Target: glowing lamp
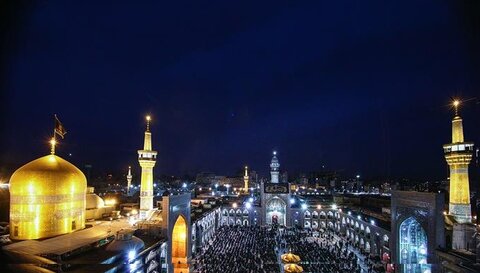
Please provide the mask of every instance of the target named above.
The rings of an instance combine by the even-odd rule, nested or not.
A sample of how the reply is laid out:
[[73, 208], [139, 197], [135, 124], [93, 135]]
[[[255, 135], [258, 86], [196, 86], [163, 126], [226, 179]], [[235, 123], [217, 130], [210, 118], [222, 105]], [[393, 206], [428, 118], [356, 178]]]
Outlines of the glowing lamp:
[[252, 207], [251, 203], [246, 203], [246, 208], [249, 209]]
[[136, 251], [134, 250], [130, 250], [128, 253], [128, 259], [130, 260], [134, 259], [136, 255]]
[[301, 205], [302, 209], [306, 210], [307, 208], [307, 204], [303, 204]]

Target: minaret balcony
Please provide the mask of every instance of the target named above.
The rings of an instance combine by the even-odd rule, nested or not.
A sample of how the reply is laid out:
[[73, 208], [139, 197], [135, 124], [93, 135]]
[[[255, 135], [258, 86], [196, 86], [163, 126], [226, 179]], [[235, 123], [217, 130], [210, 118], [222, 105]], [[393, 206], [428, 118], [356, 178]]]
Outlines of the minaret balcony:
[[443, 145], [444, 151], [446, 153], [460, 153], [465, 152], [469, 153], [473, 152], [474, 144], [473, 142], [464, 142], [460, 143], [455, 143], [447, 144]]

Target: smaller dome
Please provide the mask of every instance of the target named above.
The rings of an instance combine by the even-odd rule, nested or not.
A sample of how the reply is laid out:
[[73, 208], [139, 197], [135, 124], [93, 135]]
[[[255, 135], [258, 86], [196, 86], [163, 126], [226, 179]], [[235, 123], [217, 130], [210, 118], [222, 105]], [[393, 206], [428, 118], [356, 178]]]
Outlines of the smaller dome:
[[143, 241], [137, 237], [133, 236], [133, 232], [135, 232], [131, 229], [123, 229], [119, 231], [118, 231], [116, 235], [116, 237], [106, 248], [107, 251], [118, 252], [123, 252], [138, 251], [144, 248], [144, 244], [145, 245]]
[[284, 271], [287, 273], [302, 273], [304, 271], [302, 267], [296, 264], [286, 264], [284, 267]]
[[103, 199], [96, 194], [94, 193], [90, 193], [86, 195], [86, 209], [92, 209], [101, 208], [105, 206], [105, 203]]

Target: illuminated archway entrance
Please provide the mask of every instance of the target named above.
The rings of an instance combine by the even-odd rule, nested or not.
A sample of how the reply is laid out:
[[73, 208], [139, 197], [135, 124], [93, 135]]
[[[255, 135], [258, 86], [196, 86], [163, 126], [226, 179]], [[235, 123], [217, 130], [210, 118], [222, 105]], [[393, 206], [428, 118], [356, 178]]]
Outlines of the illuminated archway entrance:
[[274, 197], [270, 200], [269, 200], [266, 206], [266, 221], [267, 225], [277, 224], [282, 225], [286, 225], [286, 206], [285, 202], [281, 199], [277, 197]]
[[428, 241], [426, 232], [418, 221], [413, 216], [403, 221], [399, 229], [399, 241], [398, 246], [400, 263], [404, 265], [404, 272], [428, 272], [430, 269], [430, 265], [427, 265]]
[[188, 230], [185, 218], [181, 215], [179, 215], [175, 223], [172, 233], [172, 262], [174, 269], [174, 273], [184, 272], [188, 272], [189, 267], [187, 263], [187, 250]]

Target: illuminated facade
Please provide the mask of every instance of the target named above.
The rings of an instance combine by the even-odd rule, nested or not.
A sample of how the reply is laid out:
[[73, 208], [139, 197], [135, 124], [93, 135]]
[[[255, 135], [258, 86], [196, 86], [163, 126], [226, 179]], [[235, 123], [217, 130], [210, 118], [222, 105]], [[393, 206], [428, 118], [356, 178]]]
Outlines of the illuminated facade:
[[248, 167], [246, 166], [245, 165], [244, 181], [244, 192], [247, 193], [248, 193], [249, 189], [249, 182]]
[[260, 224], [273, 225], [279, 224], [277, 225], [291, 226], [295, 224], [291, 222], [292, 216], [291, 201], [290, 196], [289, 183], [280, 183], [279, 178], [279, 170], [280, 164], [275, 151], [274, 150], [270, 165], [271, 180], [270, 183], [262, 183], [260, 187], [261, 201], [261, 210], [262, 218]]
[[450, 168], [449, 206], [449, 212], [455, 219], [459, 223], [471, 223], [471, 218], [470, 194], [469, 187], [469, 182], [468, 165], [472, 159], [473, 151], [473, 142], [464, 142], [462, 118], [458, 114], [457, 108], [460, 102], [456, 101], [454, 103], [456, 110], [455, 116], [452, 121], [452, 143], [443, 145], [446, 160]]
[[85, 228], [86, 193], [87, 185], [85, 175], [77, 168], [67, 161], [55, 155], [51, 154], [40, 158], [28, 163], [15, 171], [10, 180], [10, 235], [12, 239], [19, 240], [38, 239], [51, 237], [79, 230]]
[[391, 230], [392, 262], [396, 264], [402, 270], [399, 272], [413, 273], [418, 272], [422, 273], [437, 272], [438, 259], [435, 254], [435, 250], [445, 248], [445, 225], [443, 212], [444, 204], [444, 197], [442, 193], [404, 191], [393, 191], [391, 199]]
[[144, 136], [144, 145], [143, 150], [138, 150], [139, 159], [139, 163], [142, 169], [141, 175], [140, 198], [140, 218], [144, 219], [148, 218], [153, 209], [153, 169], [155, 165], [156, 161], [157, 152], [152, 150], [152, 145], [150, 127], [150, 116], [146, 116], [147, 125], [146, 130]]

